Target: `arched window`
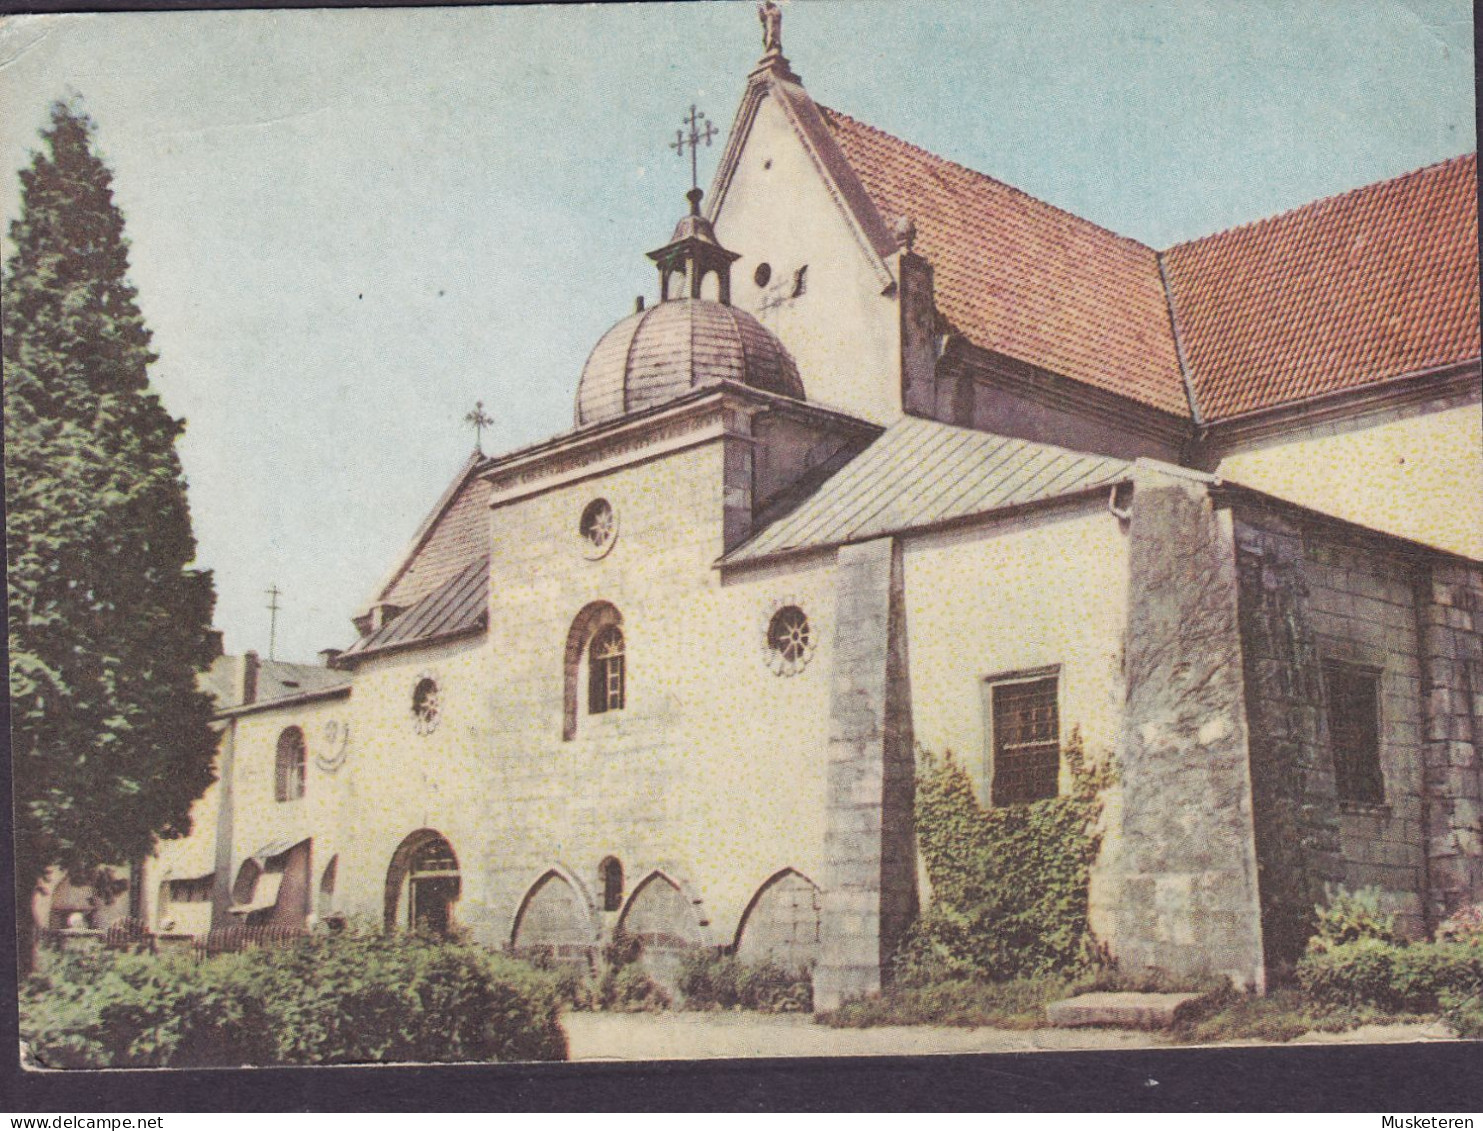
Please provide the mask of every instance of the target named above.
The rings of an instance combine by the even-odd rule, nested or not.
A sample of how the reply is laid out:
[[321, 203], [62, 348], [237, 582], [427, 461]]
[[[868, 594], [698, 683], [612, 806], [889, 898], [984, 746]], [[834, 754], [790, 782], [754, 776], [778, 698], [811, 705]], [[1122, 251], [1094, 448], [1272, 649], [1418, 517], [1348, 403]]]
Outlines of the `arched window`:
[[306, 746], [302, 730], [295, 726], [287, 728], [280, 734], [277, 745], [275, 772], [275, 801], [286, 802], [302, 798], [305, 792]]
[[625, 696], [624, 639], [621, 627], [611, 625], [598, 631], [592, 638], [588, 651], [588, 713], [594, 714], [623, 709]]
[[602, 907], [605, 912], [614, 912], [621, 909], [624, 895], [624, 875], [621, 863], [616, 857], [606, 857], [599, 866], [599, 876], [602, 895]]
[[564, 661], [564, 699], [563, 740], [576, 738], [584, 681], [586, 686], [587, 714], [597, 714], [622, 709], [626, 702], [626, 658], [622, 616], [612, 604], [598, 600], [587, 605], [575, 616], [568, 633]]

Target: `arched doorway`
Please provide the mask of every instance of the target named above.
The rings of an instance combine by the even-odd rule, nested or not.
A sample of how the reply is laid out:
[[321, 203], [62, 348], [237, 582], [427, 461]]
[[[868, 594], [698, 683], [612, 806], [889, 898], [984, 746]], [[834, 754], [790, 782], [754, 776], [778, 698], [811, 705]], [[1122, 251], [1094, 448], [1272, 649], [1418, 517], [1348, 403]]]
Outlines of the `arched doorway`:
[[461, 880], [457, 858], [448, 840], [435, 830], [421, 830], [406, 838], [394, 853], [387, 877], [385, 897], [385, 927], [389, 930], [404, 928], [439, 935], [449, 935], [454, 923], [454, 905], [460, 896]]

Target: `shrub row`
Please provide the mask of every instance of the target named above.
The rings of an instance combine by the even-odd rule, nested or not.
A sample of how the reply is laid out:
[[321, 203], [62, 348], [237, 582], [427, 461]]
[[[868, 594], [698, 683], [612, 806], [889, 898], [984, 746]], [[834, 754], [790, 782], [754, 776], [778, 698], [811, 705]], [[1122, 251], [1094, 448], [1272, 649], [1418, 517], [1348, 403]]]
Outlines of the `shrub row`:
[[1399, 944], [1376, 938], [1365, 937], [1306, 954], [1298, 963], [1297, 976], [1300, 987], [1313, 1001], [1340, 1006], [1372, 1005], [1395, 1011], [1426, 1012], [1457, 1007], [1483, 993], [1483, 947], [1452, 942]]
[[774, 962], [747, 963], [731, 955], [721, 955], [706, 948], [685, 956], [678, 985], [686, 1009], [698, 1010], [721, 1009], [746, 1009], [769, 1013], [812, 1011], [812, 984], [808, 973], [790, 970]]
[[98, 953], [57, 955], [21, 988], [21, 1031], [37, 1060], [49, 1067], [209, 1067], [242, 1065], [545, 1060], [566, 1059], [566, 1040], [558, 1018], [559, 1001], [551, 976], [473, 946], [411, 936], [313, 936], [290, 948], [222, 955], [202, 961], [189, 956]]

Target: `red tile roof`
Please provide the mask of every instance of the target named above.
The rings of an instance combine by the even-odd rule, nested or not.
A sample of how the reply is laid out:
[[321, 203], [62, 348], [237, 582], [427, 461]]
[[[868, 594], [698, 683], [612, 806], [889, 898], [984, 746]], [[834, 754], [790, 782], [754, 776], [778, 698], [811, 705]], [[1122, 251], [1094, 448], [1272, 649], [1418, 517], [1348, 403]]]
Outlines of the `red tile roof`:
[[[1479, 357], [1476, 155], [1471, 154], [1159, 253], [832, 110], [819, 107], [835, 139], [888, 226], [907, 214], [917, 228], [916, 248], [933, 264], [938, 310], [973, 344], [1181, 416], [1191, 415], [1173, 335], [1176, 321], [1199, 408], [1205, 422]], [[1160, 274], [1160, 258], [1171, 281], [1167, 292]]]
[[1200, 408], [1209, 421], [1462, 361], [1480, 355], [1476, 154], [1469, 154], [1247, 225], [1174, 247], [1164, 254], [1178, 326]]
[[843, 153], [890, 229], [901, 216], [909, 216], [917, 229], [915, 248], [933, 265], [938, 310], [971, 343], [1184, 417], [1189, 411], [1170, 328], [1169, 312], [1154, 251], [985, 176], [936, 156], [838, 112], [819, 107]]

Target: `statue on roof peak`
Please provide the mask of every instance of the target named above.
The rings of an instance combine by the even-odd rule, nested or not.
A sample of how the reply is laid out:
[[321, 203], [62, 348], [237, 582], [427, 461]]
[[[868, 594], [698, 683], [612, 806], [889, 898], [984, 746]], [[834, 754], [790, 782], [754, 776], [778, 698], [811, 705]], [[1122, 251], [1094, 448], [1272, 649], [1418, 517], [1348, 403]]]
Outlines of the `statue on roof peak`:
[[764, 57], [782, 55], [781, 29], [782, 21], [782, 12], [772, 0], [765, 0], [758, 6], [758, 17], [763, 29], [763, 37]]

